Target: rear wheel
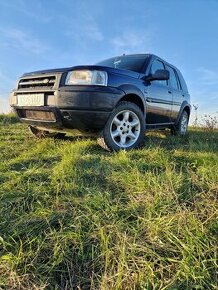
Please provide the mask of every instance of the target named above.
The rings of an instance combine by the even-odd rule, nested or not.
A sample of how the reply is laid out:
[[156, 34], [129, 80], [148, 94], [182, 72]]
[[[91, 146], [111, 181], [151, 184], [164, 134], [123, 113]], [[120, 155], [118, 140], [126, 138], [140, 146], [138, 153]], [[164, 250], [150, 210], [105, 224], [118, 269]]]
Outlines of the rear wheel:
[[189, 118], [188, 113], [185, 111], [183, 111], [180, 117], [178, 124], [173, 126], [171, 129], [171, 134], [173, 135], [184, 136], [187, 132], [188, 128], [188, 124]]
[[144, 139], [145, 123], [144, 116], [141, 110], [138, 106], [133, 103], [129, 102], [120, 102], [114, 110], [110, 116], [105, 126], [98, 139], [98, 142], [100, 146], [109, 151], [117, 151], [121, 149], [125, 149], [127, 150], [139, 147]]
[[34, 135], [36, 138], [40, 138], [39, 139], [48, 137], [53, 138], [63, 138], [65, 135], [65, 133], [54, 132], [50, 132], [45, 130], [41, 130], [36, 127], [30, 125], [29, 128], [30, 131], [32, 135]]

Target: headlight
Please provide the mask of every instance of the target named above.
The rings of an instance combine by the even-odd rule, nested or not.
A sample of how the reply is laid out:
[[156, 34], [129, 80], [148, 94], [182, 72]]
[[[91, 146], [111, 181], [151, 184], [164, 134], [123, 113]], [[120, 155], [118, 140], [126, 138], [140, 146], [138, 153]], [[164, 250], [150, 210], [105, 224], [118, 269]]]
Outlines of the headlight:
[[65, 83], [67, 85], [94, 85], [107, 86], [107, 78], [108, 80], [107, 72], [103, 71], [93, 70], [76, 70], [68, 73]]

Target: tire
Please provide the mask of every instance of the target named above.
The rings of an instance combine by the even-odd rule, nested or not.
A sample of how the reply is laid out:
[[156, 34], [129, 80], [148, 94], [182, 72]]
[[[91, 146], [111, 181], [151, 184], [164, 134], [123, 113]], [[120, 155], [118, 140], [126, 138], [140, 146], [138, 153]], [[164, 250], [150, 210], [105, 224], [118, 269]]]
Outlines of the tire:
[[182, 136], [186, 135], [188, 128], [189, 115], [188, 114], [186, 111], [183, 111], [181, 115], [177, 125], [175, 125], [172, 127], [171, 128], [171, 134], [173, 135]]
[[112, 112], [107, 122], [98, 139], [98, 144], [103, 148], [108, 151], [118, 151], [122, 149], [129, 150], [134, 148], [138, 148], [142, 143], [144, 138], [145, 126], [145, 118], [140, 108], [136, 104], [129, 102], [123, 101], [118, 104]]
[[45, 130], [41, 130], [35, 127], [30, 125], [29, 128], [29, 132], [30, 130], [31, 134], [35, 136], [35, 137], [40, 139], [50, 137], [50, 138], [54, 138], [58, 139], [59, 138], [63, 138], [65, 135], [65, 133], [54, 132], [50, 132]]

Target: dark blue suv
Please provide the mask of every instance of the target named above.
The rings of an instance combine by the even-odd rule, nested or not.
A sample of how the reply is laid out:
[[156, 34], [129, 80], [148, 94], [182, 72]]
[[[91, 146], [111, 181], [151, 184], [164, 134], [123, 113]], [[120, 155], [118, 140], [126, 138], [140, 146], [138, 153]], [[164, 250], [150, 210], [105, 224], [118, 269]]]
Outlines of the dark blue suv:
[[114, 151], [139, 147], [142, 143], [145, 131], [151, 129], [170, 128], [172, 133], [176, 135], [186, 135], [191, 108], [190, 103], [190, 96], [185, 82], [180, 71], [175, 67], [157, 56], [150, 54], [137, 54], [133, 55], [125, 55], [111, 58], [100, 62], [95, 65], [87, 65], [40, 71], [24, 74], [19, 80], [16, 88], [11, 92], [10, 103], [21, 120], [28, 124], [31, 131], [36, 137], [60, 136], [68, 132], [78, 131], [84, 135], [97, 135], [99, 144], [107, 150]]

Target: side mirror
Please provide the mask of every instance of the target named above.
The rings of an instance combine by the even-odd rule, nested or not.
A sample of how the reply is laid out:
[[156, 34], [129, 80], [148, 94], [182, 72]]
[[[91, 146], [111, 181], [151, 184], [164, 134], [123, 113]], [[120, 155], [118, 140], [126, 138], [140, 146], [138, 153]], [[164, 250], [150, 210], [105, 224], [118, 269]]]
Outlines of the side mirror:
[[161, 70], [156, 70], [155, 73], [145, 77], [144, 79], [148, 81], [161, 80], [169, 80], [169, 71], [164, 69], [159, 69]]

